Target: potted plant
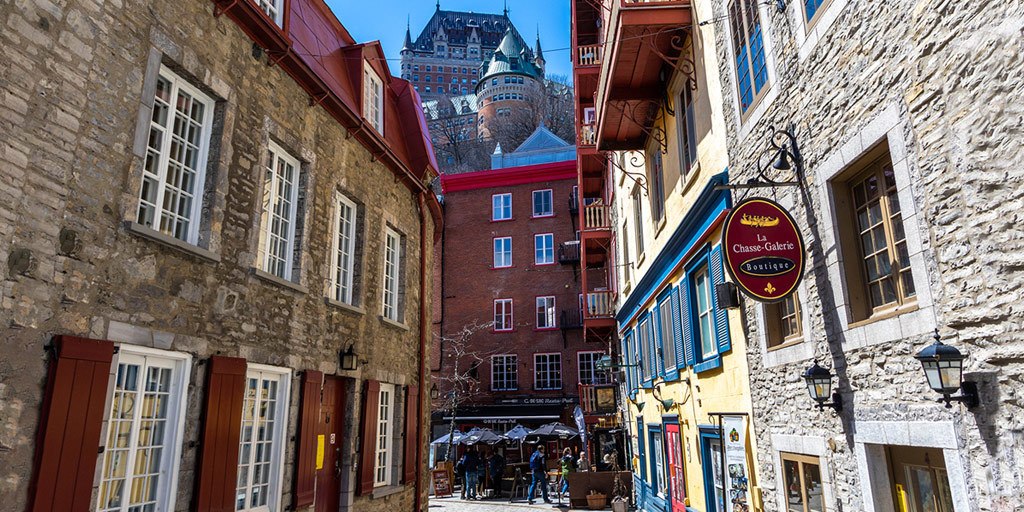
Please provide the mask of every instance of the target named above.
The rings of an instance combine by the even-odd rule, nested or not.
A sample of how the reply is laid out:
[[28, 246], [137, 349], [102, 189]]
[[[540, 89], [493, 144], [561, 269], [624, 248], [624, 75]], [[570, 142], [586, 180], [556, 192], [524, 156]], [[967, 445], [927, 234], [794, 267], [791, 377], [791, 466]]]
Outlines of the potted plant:
[[591, 510], [602, 510], [608, 505], [608, 496], [595, 490], [591, 490], [587, 497], [588, 508]]
[[611, 503], [612, 511], [615, 512], [628, 512], [629, 498], [626, 486], [621, 480], [621, 474], [617, 463], [613, 463], [612, 468], [615, 474], [613, 484], [613, 488], [612, 492], [613, 498]]

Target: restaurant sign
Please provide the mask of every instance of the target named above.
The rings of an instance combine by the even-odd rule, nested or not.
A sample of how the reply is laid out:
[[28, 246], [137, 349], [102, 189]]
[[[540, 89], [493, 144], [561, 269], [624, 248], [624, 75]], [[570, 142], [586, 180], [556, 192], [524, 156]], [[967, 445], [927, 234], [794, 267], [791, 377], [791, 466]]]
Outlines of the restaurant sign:
[[805, 263], [805, 246], [799, 230], [790, 214], [782, 207], [769, 199], [756, 197], [743, 200], [733, 208], [726, 220], [722, 243], [726, 266], [734, 281], [743, 292], [760, 302], [774, 302], [782, 300], [794, 291], [802, 276]]

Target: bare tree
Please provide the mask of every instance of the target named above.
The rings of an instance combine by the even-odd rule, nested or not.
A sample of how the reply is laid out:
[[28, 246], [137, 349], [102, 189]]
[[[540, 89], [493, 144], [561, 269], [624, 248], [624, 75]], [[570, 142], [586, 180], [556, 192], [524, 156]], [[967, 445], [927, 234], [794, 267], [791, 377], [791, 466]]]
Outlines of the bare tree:
[[471, 340], [477, 332], [490, 329], [494, 322], [469, 324], [454, 332], [447, 335], [442, 334], [440, 340], [442, 363], [441, 368], [444, 369], [447, 362], [447, 371], [434, 375], [439, 389], [448, 389], [447, 393], [442, 394], [435, 403], [435, 409], [450, 411], [449, 440], [445, 455], [445, 460], [451, 460], [454, 442], [453, 435], [455, 430], [457, 411], [459, 406], [483, 394], [486, 390], [481, 385], [477, 374], [478, 368], [494, 353], [476, 350]]
[[576, 144], [576, 126], [574, 93], [568, 77], [563, 75], [549, 75], [545, 81], [545, 109], [543, 118], [546, 125], [554, 134], [571, 144]]
[[442, 174], [453, 174], [490, 168], [490, 151], [494, 149], [493, 142], [480, 140], [478, 136], [476, 122], [476, 111], [470, 103], [470, 97], [456, 95], [446, 95], [434, 101], [426, 102], [425, 109], [435, 151], [435, 156]]

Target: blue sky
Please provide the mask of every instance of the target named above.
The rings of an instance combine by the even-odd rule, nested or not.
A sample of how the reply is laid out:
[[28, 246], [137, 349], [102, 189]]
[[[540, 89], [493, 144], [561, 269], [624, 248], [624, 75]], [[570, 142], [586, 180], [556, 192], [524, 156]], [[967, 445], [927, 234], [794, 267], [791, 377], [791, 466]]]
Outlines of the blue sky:
[[[407, 16], [411, 17], [412, 37], [416, 37], [436, 9], [434, 0], [326, 0], [339, 19], [358, 41], [362, 42], [379, 39], [389, 59], [389, 65], [393, 73], [398, 74], [398, 57], [404, 38]], [[565, 75], [571, 78], [570, 50], [564, 49], [570, 47], [570, 0], [507, 0], [511, 20], [527, 41], [532, 43], [539, 28], [549, 74]], [[503, 0], [441, 0], [441, 9], [448, 10], [500, 13], [503, 8]]]

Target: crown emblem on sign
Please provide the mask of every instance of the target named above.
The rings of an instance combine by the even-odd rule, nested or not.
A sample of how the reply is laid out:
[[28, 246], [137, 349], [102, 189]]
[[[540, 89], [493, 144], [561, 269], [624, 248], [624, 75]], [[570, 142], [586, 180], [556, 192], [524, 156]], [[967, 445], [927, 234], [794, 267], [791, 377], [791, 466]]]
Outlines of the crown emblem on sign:
[[773, 227], [779, 225], [779, 218], [766, 216], [742, 214], [740, 221], [741, 224], [754, 227]]
[[776, 288], [769, 282], [765, 288], [764, 289], [765, 292], [770, 294], [775, 292]]

